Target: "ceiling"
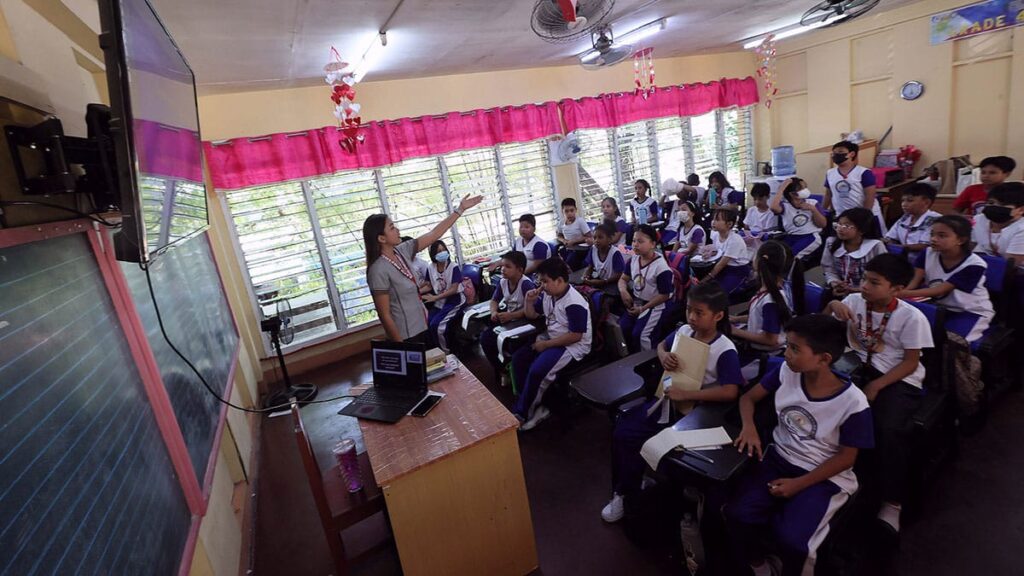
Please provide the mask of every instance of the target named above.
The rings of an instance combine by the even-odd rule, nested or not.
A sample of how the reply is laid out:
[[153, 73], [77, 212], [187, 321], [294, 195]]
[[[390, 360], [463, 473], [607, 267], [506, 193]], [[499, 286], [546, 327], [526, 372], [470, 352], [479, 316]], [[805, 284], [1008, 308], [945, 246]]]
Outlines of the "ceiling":
[[[332, 46], [348, 61], [357, 61], [400, 0], [150, 0], [190, 62], [203, 93], [287, 87], [319, 83]], [[529, 27], [534, 0], [405, 0], [388, 27], [388, 43], [375, 67], [365, 76], [367, 81], [574, 64], [576, 55], [590, 47], [589, 38], [568, 44], [550, 44], [537, 37]], [[659, 58], [739, 49], [742, 40], [793, 24], [817, 0], [616, 0], [610, 21], [618, 35], [662, 17], [668, 17], [667, 28], [643, 43], [654, 47]], [[913, 0], [885, 0], [873, 11], [878, 12]]]

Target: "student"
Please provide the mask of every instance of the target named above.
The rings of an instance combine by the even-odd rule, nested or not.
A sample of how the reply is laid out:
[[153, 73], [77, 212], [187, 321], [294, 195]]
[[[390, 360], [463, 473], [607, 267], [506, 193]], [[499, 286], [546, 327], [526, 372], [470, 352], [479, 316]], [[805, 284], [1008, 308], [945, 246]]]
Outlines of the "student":
[[577, 251], [567, 249], [581, 245], [591, 245], [593, 241], [593, 236], [587, 223], [581, 218], [577, 218], [577, 206], [574, 198], [564, 198], [561, 203], [563, 218], [557, 228], [557, 239], [566, 249], [564, 258], [572, 270], [577, 270], [583, 258]]
[[966, 187], [954, 201], [953, 208], [963, 214], [973, 216], [981, 211], [987, 200], [990, 191], [1007, 179], [1016, 167], [1015, 159], [1005, 156], [985, 157], [980, 164], [980, 184], [974, 184]]
[[524, 252], [527, 262], [525, 274], [532, 277], [536, 272], [539, 264], [551, 256], [550, 246], [545, 240], [536, 235], [536, 220], [533, 214], [525, 214], [519, 217], [519, 231], [520, 235], [515, 241], [512, 251]]
[[[754, 354], [741, 354], [742, 365], [757, 360], [762, 352], [774, 354], [782, 351], [786, 342], [783, 326], [794, 317], [800, 315], [803, 310], [804, 286], [803, 269], [787, 245], [779, 241], [771, 240], [761, 245], [753, 261], [753, 268], [758, 280], [760, 288], [750, 301], [747, 315], [731, 317], [732, 323], [747, 323], [745, 328], [732, 328], [732, 339], [748, 342]], [[792, 269], [792, 295], [786, 292], [784, 285]]]
[[803, 180], [794, 177], [783, 182], [781, 192], [774, 197], [771, 204], [771, 209], [774, 214], [782, 216], [783, 229], [786, 235], [781, 239], [792, 249], [796, 258], [802, 260], [811, 256], [822, 244], [821, 232], [827, 223], [826, 217], [818, 210], [816, 200], [810, 198], [810, 193]]
[[539, 287], [527, 292], [525, 306], [525, 316], [529, 321], [544, 315], [547, 330], [530, 346], [521, 348], [512, 357], [513, 378], [522, 386], [512, 411], [523, 421], [520, 429], [525, 431], [531, 430], [550, 415], [549, 409], [542, 405], [544, 392], [560, 373], [582, 359], [591, 351], [592, 333], [589, 307], [585, 298], [568, 283], [569, 271], [567, 265], [560, 258], [555, 257], [542, 261], [538, 267]]
[[982, 213], [976, 217], [973, 232], [973, 239], [976, 244], [974, 251], [1006, 258], [1014, 258], [1018, 267], [1024, 266], [1024, 211], [1024, 183], [1012, 182], [998, 185], [991, 190], [987, 203], [982, 209]]
[[497, 374], [501, 373], [503, 385], [505, 373], [501, 369], [495, 327], [500, 326], [525, 317], [524, 306], [527, 293], [537, 287], [530, 279], [524, 276], [526, 265], [525, 255], [521, 252], [509, 252], [502, 255], [502, 277], [490, 303], [490, 321], [494, 325], [480, 334], [480, 343], [484, 354]]
[[885, 246], [877, 237], [877, 219], [868, 209], [858, 207], [844, 211], [833, 225], [836, 235], [827, 239], [821, 262], [826, 284], [836, 298], [844, 298], [851, 293], [858, 292], [863, 278], [863, 265], [876, 256], [887, 252]]
[[700, 247], [705, 245], [707, 238], [707, 232], [698, 224], [699, 214], [695, 204], [691, 201], [679, 202], [678, 217], [680, 223], [676, 233], [676, 237], [669, 250], [676, 252], [681, 252], [687, 257], [691, 257]]
[[824, 206], [838, 214], [855, 207], [864, 207], [872, 211], [878, 220], [880, 233], [884, 235], [886, 228], [876, 196], [876, 180], [872, 171], [857, 164], [859, 153], [859, 145], [848, 141], [840, 141], [833, 146], [831, 159], [836, 166], [828, 170], [824, 184], [825, 192]]
[[[731, 541], [739, 558], [749, 564], [755, 576], [812, 574], [817, 549], [827, 536], [830, 519], [858, 488], [858, 481], [853, 469], [859, 450], [873, 448], [872, 411], [863, 392], [833, 372], [830, 365], [842, 355], [846, 345], [846, 332], [844, 324], [821, 313], [795, 318], [787, 326], [785, 362], [773, 370], [740, 398], [742, 428], [734, 443], [740, 451], [759, 458], [753, 468], [743, 476], [735, 494], [724, 510]], [[778, 420], [768, 447], [763, 449], [754, 420], [755, 405], [772, 394]], [[768, 525], [772, 527], [782, 566], [773, 566], [761, 548], [759, 532]]]
[[761, 182], [757, 182], [751, 187], [750, 194], [754, 203], [754, 207], [747, 210], [743, 223], [744, 227], [756, 235], [770, 230], [776, 228], [776, 216], [769, 206], [769, 198], [771, 195], [771, 190], [768, 184]]
[[626, 244], [626, 235], [632, 229], [621, 215], [617, 205], [617, 201], [611, 197], [607, 197], [602, 200], [601, 205], [602, 214], [605, 222], [611, 223], [614, 227], [616, 232], [612, 239], [613, 246], [621, 246]]
[[[629, 276], [624, 275], [619, 279], [618, 288], [626, 311], [620, 317], [619, 322], [628, 348], [631, 353], [652, 349], [661, 339], [668, 316], [666, 308], [673, 292], [673, 274], [666, 260], [657, 250], [656, 241], [657, 233], [651, 225], [641, 225], [635, 231], [633, 244], [634, 254], [628, 265]], [[633, 284], [631, 293], [628, 286], [631, 279]]]
[[586, 286], [598, 290], [603, 290], [608, 287], [617, 285], [625, 268], [625, 263], [622, 253], [612, 247], [612, 239], [616, 229], [609, 223], [605, 221], [594, 230], [594, 244], [588, 252], [584, 261], [585, 269], [582, 284]]
[[676, 234], [679, 226], [678, 213], [678, 206], [682, 200], [686, 195], [684, 191], [685, 185], [672, 178], [664, 180], [661, 186], [661, 212], [665, 217], [665, 221], [660, 231], [663, 245], [667, 245], [674, 240]]
[[913, 426], [911, 418], [921, 404], [925, 369], [921, 361], [921, 350], [933, 347], [931, 327], [923, 313], [910, 304], [895, 297], [910, 284], [914, 274], [913, 267], [902, 257], [887, 253], [874, 258], [866, 264], [860, 293], [849, 294], [842, 302], [832, 301], [824, 310], [848, 324], [848, 341], [864, 366], [860, 384], [874, 412], [878, 464], [876, 473], [879, 477], [883, 502], [877, 517], [893, 531], [899, 533], [901, 504], [906, 499], [909, 480], [910, 442]]
[[971, 252], [971, 225], [967, 219], [958, 215], [940, 216], [931, 226], [931, 245], [916, 257], [914, 278], [905, 290], [899, 294], [901, 298], [927, 297], [935, 299], [935, 303], [954, 313], [947, 315], [945, 326], [972, 343], [980, 339], [994, 317], [994, 309], [985, 282], [987, 263], [981, 258]]
[[[710, 350], [701, 389], [697, 391], [687, 391], [670, 387], [663, 392], [671, 401], [732, 402], [737, 398], [740, 387], [744, 384], [735, 347], [728, 337], [729, 323], [727, 318], [729, 303], [728, 295], [714, 281], [693, 287], [688, 294], [686, 314], [687, 324], [679, 328], [678, 332], [708, 344]], [[669, 418], [663, 418], [665, 412], [654, 407], [660, 398], [655, 397], [623, 414], [616, 423], [613, 435], [613, 497], [600, 514], [606, 522], [617, 522], [624, 515], [624, 496], [639, 493], [646, 464], [640, 454], [640, 449], [647, 440], [679, 419], [679, 415], [672, 404], [668, 405]], [[679, 358], [671, 352], [676, 335], [674, 330], [656, 349], [663, 368], [667, 371], [677, 370], [681, 364]]]
[[711, 240], [715, 251], [719, 254], [720, 258], [709, 274], [702, 281], [716, 280], [727, 293], [731, 294], [741, 288], [751, 272], [749, 252], [743, 239], [733, 231], [738, 217], [736, 210], [723, 208], [715, 210], [712, 222]]
[[886, 243], [902, 246], [909, 257], [921, 252], [928, 246], [931, 237], [930, 228], [932, 224], [941, 214], [931, 209], [936, 196], [936, 189], [926, 183], [915, 183], [907, 188], [902, 194], [902, 206], [904, 214], [888, 232], [884, 239]]
[[462, 282], [462, 273], [457, 262], [453, 261], [443, 240], [437, 240], [429, 247], [429, 254], [432, 264], [428, 270], [433, 294], [426, 294], [422, 298], [425, 303], [434, 305], [428, 309], [428, 345], [439, 347], [444, 353], [449, 353], [448, 342], [451, 335], [450, 331], [454, 325], [451, 321], [465, 305]]
[[652, 223], [657, 221], [658, 217], [658, 206], [656, 200], [648, 196], [651, 188], [650, 184], [644, 179], [637, 179], [634, 185], [636, 197], [628, 202], [632, 215], [634, 228], [638, 226]]
[[708, 178], [708, 191], [706, 197], [708, 205], [711, 209], [724, 208], [731, 208], [738, 211], [743, 201], [743, 192], [737, 191], [733, 188], [724, 174], [720, 171], [715, 171], [710, 174]]
[[684, 188], [683, 193], [687, 195], [686, 199], [698, 206], [702, 206], [705, 201], [707, 190], [705, 187], [700, 186], [700, 176], [694, 173], [687, 176], [687, 184]]

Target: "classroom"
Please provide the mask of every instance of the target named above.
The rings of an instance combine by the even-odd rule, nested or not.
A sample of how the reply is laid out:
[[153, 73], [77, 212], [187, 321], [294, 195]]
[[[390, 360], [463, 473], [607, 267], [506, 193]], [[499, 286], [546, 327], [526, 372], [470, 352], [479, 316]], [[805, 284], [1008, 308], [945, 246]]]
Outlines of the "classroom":
[[219, 576], [563, 575], [900, 576], [1021, 573], [1016, 548], [1024, 527], [1024, 247], [1024, 171], [1024, 42], [1024, 8], [1018, 0], [231, 0], [0, 0], [0, 556], [0, 573]]

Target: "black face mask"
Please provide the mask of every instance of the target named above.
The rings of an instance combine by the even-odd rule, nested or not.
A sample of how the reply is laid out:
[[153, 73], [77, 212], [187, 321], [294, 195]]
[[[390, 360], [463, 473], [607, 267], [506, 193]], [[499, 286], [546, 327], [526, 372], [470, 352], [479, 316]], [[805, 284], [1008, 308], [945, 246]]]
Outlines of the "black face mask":
[[1012, 217], [1011, 212], [1011, 208], [1007, 206], [987, 205], [984, 206], [982, 211], [985, 217], [990, 221], [997, 224], [1002, 224], [1008, 222]]
[[847, 154], [843, 153], [832, 153], [832, 159], [833, 163], [837, 165], [841, 164], [847, 160]]

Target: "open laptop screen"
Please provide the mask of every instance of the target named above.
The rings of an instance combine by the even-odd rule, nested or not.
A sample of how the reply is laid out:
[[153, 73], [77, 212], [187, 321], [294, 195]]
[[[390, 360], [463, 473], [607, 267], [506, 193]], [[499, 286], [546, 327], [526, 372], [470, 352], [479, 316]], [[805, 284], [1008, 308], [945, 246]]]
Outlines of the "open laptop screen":
[[393, 386], [420, 387], [426, 385], [426, 366], [425, 359], [426, 345], [421, 343], [397, 342], [373, 340], [371, 344], [372, 367], [374, 386]]

